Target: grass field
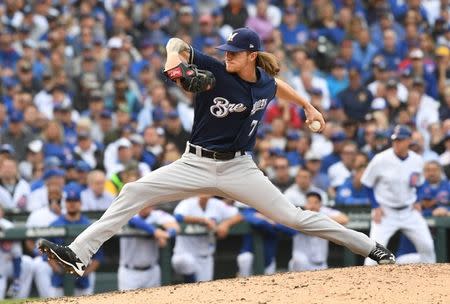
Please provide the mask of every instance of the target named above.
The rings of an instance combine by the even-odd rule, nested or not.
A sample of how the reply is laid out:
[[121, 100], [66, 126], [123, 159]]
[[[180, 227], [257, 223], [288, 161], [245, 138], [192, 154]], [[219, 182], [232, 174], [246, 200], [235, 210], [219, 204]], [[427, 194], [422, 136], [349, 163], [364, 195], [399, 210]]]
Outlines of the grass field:
[[0, 304], [18, 304], [27, 302], [31, 302], [36, 300], [38, 299], [34, 299], [30, 298], [31, 299], [12, 299], [0, 300]]

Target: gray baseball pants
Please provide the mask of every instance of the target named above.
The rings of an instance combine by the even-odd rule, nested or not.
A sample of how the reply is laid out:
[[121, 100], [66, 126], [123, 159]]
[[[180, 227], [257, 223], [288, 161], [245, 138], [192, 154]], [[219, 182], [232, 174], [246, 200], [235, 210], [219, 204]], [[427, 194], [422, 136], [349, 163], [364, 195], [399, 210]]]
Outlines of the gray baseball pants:
[[133, 216], [146, 206], [159, 204], [183, 199], [201, 194], [207, 194], [221, 196], [245, 203], [253, 207], [266, 216], [277, 222], [310, 235], [321, 237], [348, 248], [352, 251], [366, 257], [376, 245], [375, 241], [368, 238], [365, 234], [348, 229], [322, 214], [309, 211], [304, 211], [290, 203], [284, 196], [269, 180], [256, 165], [249, 155], [240, 156], [228, 161], [220, 161], [202, 157], [192, 153], [186, 152], [181, 158], [169, 165], [159, 168], [136, 181], [125, 185], [115, 200], [99, 220], [92, 224], [77, 237], [69, 246], [84, 264], [88, 266], [91, 256], [98, 250], [101, 245], [119, 231], [129, 220]]

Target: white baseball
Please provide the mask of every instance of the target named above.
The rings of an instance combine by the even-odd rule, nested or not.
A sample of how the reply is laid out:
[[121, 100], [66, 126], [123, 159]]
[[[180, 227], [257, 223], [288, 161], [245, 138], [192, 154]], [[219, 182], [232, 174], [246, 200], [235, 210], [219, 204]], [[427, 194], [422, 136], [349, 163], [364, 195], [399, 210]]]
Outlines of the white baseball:
[[311, 131], [315, 132], [319, 131], [321, 127], [321, 123], [318, 121], [317, 120], [313, 121], [313, 122], [309, 124], [309, 127]]

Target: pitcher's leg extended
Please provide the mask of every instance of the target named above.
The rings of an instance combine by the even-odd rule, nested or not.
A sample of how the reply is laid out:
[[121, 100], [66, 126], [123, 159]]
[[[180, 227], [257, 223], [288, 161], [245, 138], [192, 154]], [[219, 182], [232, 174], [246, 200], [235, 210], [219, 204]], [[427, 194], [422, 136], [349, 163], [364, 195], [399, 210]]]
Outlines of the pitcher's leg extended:
[[255, 208], [260, 212], [276, 222], [300, 231], [305, 234], [317, 236], [331, 241], [348, 248], [352, 251], [361, 255], [366, 256], [376, 247], [376, 242], [368, 238], [365, 234], [348, 229], [332, 220], [328, 217], [322, 214], [310, 211], [304, 211], [290, 203], [286, 198], [263, 174], [256, 166], [251, 159], [244, 156], [241, 161], [230, 164], [229, 168], [223, 170], [228, 173], [219, 178], [220, 189], [234, 199], [249, 205]]
[[130, 218], [146, 206], [187, 198], [203, 188], [207, 188], [213, 181], [211, 170], [208, 163], [204, 163], [195, 159], [195, 166], [189, 164], [193, 159], [185, 156], [171, 164], [160, 168], [148, 174], [137, 181], [126, 184], [116, 199], [99, 220], [91, 225], [76, 238], [69, 247], [86, 266], [91, 257], [99, 248], [103, 243], [119, 231], [120, 228], [127, 223]]

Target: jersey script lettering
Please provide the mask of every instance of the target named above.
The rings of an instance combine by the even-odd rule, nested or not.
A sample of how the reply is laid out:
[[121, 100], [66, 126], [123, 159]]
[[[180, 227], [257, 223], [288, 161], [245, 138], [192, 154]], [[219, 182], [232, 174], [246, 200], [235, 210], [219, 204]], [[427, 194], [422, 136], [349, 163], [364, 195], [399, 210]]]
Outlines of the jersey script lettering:
[[229, 113], [238, 112], [242, 112], [247, 109], [245, 105], [241, 103], [237, 104], [231, 103], [226, 99], [222, 97], [215, 97], [213, 101], [215, 105], [210, 106], [210, 113], [219, 118], [221, 118], [226, 117]]

